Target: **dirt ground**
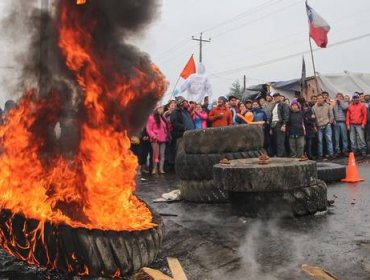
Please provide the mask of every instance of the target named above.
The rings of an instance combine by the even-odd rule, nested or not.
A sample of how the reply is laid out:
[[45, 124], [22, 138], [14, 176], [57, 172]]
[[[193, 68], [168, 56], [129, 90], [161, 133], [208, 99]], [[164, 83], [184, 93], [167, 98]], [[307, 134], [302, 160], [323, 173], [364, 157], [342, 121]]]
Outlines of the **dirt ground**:
[[[177, 189], [179, 182], [174, 175], [158, 176], [147, 176], [145, 181], [138, 183], [138, 195], [164, 216], [166, 235], [159, 257], [151, 267], [167, 272], [166, 256], [176, 257], [180, 260], [189, 279], [195, 280], [248, 279], [268, 280], [283, 279], [310, 279], [301, 272], [301, 264], [308, 264], [323, 267], [341, 279], [370, 279], [370, 162], [360, 163], [360, 173], [367, 181], [353, 185], [339, 183], [328, 185], [328, 199], [335, 200], [334, 206], [330, 208], [328, 212], [310, 217], [296, 218], [276, 217], [269, 219], [261, 219], [233, 216], [228, 204], [199, 204], [180, 202], [153, 204], [152, 200], [159, 197], [162, 193]], [[71, 279], [66, 276], [28, 266], [7, 255], [4, 251], [0, 251], [0, 279]], [[168, 217], [166, 214], [177, 215]]]

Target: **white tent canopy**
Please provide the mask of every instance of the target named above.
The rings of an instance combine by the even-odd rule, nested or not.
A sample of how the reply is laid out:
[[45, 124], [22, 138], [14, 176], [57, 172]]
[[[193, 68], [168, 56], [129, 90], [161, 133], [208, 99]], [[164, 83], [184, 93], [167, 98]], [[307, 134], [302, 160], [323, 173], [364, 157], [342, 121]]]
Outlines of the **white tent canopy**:
[[328, 92], [332, 98], [338, 93], [348, 94], [350, 95], [356, 92], [370, 93], [370, 73], [358, 73], [345, 71], [343, 74], [321, 75], [320, 73], [318, 76], [319, 87], [323, 90]]

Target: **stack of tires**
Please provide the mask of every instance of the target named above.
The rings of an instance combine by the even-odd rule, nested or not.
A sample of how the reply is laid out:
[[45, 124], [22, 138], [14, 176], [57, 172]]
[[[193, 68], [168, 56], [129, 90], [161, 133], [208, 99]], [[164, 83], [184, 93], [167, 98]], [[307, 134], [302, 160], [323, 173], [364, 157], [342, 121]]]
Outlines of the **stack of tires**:
[[232, 160], [258, 157], [265, 152], [263, 149], [263, 132], [262, 127], [254, 125], [242, 125], [238, 126], [232, 126], [220, 128], [212, 128], [200, 130], [189, 131], [185, 133], [183, 139], [179, 144], [176, 159], [176, 173], [181, 181], [181, 195], [184, 200], [192, 202], [214, 203], [225, 202], [228, 200], [228, 193], [215, 185], [213, 178], [213, 166], [224, 159]]
[[310, 215], [327, 210], [327, 187], [325, 183], [317, 178], [317, 169], [316, 162], [312, 161], [301, 161], [291, 158], [273, 158], [268, 164], [262, 165], [257, 159], [248, 159], [236, 161], [231, 161], [228, 165], [220, 164], [214, 165], [214, 178], [219, 188], [229, 192], [229, 198], [233, 212], [236, 214], [251, 216], [269, 216], [277, 214], [300, 216]]

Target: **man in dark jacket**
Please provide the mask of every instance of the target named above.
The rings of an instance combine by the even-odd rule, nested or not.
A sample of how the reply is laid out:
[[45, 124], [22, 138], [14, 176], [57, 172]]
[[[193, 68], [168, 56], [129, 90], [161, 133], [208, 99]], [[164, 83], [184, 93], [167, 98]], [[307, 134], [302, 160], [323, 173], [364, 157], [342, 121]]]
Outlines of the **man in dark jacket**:
[[194, 125], [193, 121], [189, 112], [187, 109], [189, 107], [189, 103], [186, 101], [184, 97], [180, 96], [176, 98], [177, 106], [177, 108], [171, 113], [170, 118], [173, 128], [172, 133], [172, 137], [175, 141], [183, 136], [184, 132], [188, 130], [191, 130], [195, 128]]
[[289, 106], [283, 102], [279, 93], [274, 93], [273, 96], [274, 102], [275, 104], [272, 111], [269, 122], [270, 124], [270, 133], [271, 137], [270, 152], [271, 156], [275, 155], [278, 157], [282, 157], [286, 156], [285, 142], [286, 136], [286, 126], [289, 120]]
[[291, 108], [288, 126], [289, 134], [289, 138], [290, 156], [295, 158], [299, 158], [304, 155], [305, 139], [304, 115], [304, 113], [301, 109], [300, 105], [295, 99], [291, 104]]

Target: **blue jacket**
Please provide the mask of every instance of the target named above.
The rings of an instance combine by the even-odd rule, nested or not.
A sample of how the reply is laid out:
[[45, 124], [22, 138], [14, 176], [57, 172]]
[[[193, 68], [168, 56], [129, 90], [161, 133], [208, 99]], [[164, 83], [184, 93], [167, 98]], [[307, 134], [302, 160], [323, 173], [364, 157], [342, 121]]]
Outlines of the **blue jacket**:
[[252, 109], [252, 112], [254, 116], [254, 122], [267, 121], [267, 117], [266, 112], [262, 109]]

